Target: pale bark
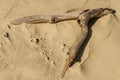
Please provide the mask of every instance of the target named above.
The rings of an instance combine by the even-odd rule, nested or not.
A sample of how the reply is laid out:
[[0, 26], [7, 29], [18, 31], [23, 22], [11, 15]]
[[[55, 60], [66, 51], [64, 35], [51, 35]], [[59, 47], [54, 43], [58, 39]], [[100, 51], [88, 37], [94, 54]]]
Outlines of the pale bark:
[[29, 16], [21, 18], [11, 21], [12, 24], [16, 25], [24, 23], [32, 24], [39, 23], [55, 23], [68, 20], [80, 20], [80, 24], [79, 22], [81, 29], [81, 34], [79, 39], [77, 40], [76, 41], [71, 48], [69, 52], [70, 53], [68, 58], [65, 64], [62, 72], [61, 75], [62, 79], [64, 77], [65, 73], [70, 66], [70, 65], [73, 61], [76, 56], [76, 55], [79, 50], [79, 49], [83, 43], [87, 36], [88, 30], [88, 22], [91, 18], [100, 17], [101, 17], [108, 14], [116, 12], [112, 9], [106, 8], [100, 8], [96, 9], [89, 9], [81, 11], [74, 11], [76, 12], [72, 11], [73, 12], [69, 11], [67, 11], [69, 12], [62, 15], [55, 15], [47, 16], [41, 15]]

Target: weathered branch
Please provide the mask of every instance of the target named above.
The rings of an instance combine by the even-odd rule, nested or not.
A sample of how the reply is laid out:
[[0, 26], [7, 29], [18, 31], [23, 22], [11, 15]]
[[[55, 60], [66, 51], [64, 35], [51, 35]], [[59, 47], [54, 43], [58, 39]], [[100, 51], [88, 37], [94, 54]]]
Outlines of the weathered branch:
[[79, 18], [79, 14], [81, 13], [66, 13], [62, 15], [46, 15], [48, 16], [41, 15], [37, 15], [24, 17], [14, 20], [9, 23], [11, 23], [15, 25], [18, 25], [24, 23], [32, 24], [39, 23], [56, 23], [61, 21], [70, 20], [77, 20]]
[[69, 56], [65, 64], [62, 72], [61, 75], [62, 79], [64, 76], [66, 71], [69, 67], [72, 62], [76, 56], [76, 55], [79, 50], [79, 49], [83, 43], [87, 36], [88, 31], [88, 27], [87, 24], [88, 26], [88, 21], [92, 18], [97, 17], [101, 17], [110, 13], [113, 13], [115, 11], [111, 9], [106, 9], [108, 8], [104, 9], [100, 8], [99, 9], [95, 9], [89, 10], [85, 12], [82, 13], [79, 17], [81, 30], [81, 34], [80, 37], [71, 48], [69, 52]]
[[62, 15], [57, 15], [45, 16], [41, 15], [29, 16], [21, 18], [11, 21], [12, 24], [16, 25], [24, 23], [32, 24], [37, 23], [56, 23], [61, 21], [72, 20], [80, 20], [80, 24], [79, 22], [81, 29], [81, 33], [80, 37], [71, 48], [69, 52], [70, 53], [68, 58], [65, 64], [62, 72], [61, 75], [62, 79], [64, 76], [66, 71], [69, 67], [72, 62], [76, 56], [76, 55], [79, 50], [79, 49], [83, 43], [87, 36], [88, 31], [88, 27], [87, 24], [88, 26], [88, 21], [92, 18], [97, 17], [101, 17], [108, 14], [116, 12], [112, 9], [106, 8], [100, 8], [96, 9], [89, 9], [81, 11], [73, 12], [75, 11], [70, 12], [72, 11], [67, 11], [69, 12]]
[[11, 23], [15, 25], [18, 25], [24, 23], [32, 24], [39, 23], [55, 23], [68, 20], [78, 20], [80, 15], [83, 13], [88, 12], [90, 13], [91, 17], [94, 16], [99, 17], [104, 14], [99, 14], [105, 12], [105, 10], [106, 10], [110, 11], [105, 14], [107, 14], [112, 11], [113, 13], [113, 10], [106, 8], [100, 8], [98, 9], [89, 9], [81, 11], [69, 12], [62, 15], [50, 15], [46, 16], [42, 15], [37, 15], [24, 17], [14, 20], [9, 23]]

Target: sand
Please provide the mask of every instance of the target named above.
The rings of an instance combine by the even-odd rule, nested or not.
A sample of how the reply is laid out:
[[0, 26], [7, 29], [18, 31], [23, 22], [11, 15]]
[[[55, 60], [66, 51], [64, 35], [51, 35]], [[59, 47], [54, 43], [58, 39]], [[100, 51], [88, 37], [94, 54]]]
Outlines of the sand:
[[[120, 0], [0, 0], [0, 80], [116, 80], [120, 80], [120, 39]], [[90, 33], [89, 32], [89, 36], [84, 44], [80, 50], [80, 54], [82, 54], [82, 58], [78, 56], [79, 61], [72, 65], [67, 71], [63, 79], [61, 79], [60, 75], [62, 71], [63, 67], [68, 56], [67, 54], [69, 50], [69, 49], [73, 44], [80, 34], [80, 28], [78, 24], [75, 20], [60, 22], [61, 23], [51, 24], [47, 23], [43, 24], [31, 24], [11, 25], [7, 25], [10, 21], [21, 17], [33, 15], [39, 15], [58, 14], [62, 14], [66, 12], [67, 10], [75, 8], [80, 8], [81, 10], [91, 8], [89, 9], [96, 8], [100, 8], [98, 7], [102, 8], [106, 7], [115, 9], [116, 11], [115, 15], [110, 14], [101, 18], [96, 21], [90, 21], [93, 23], [89, 29]]]

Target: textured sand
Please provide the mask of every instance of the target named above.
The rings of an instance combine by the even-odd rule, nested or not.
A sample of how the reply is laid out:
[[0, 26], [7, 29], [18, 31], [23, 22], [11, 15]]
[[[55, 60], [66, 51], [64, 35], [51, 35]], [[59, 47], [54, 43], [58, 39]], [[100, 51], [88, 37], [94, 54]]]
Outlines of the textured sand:
[[[0, 80], [120, 80], [120, 24], [120, 0], [0, 0]], [[110, 14], [101, 18], [96, 21], [92, 20], [90, 24], [93, 23], [91, 28], [88, 30], [90, 31], [89, 36], [85, 43], [82, 47], [79, 54], [83, 54], [80, 61], [75, 63], [73, 66], [68, 69], [63, 79], [61, 79], [60, 75], [64, 65], [66, 59], [68, 55], [67, 54], [69, 49], [73, 44], [80, 34], [80, 28], [77, 22], [78, 21], [67, 21], [54, 24], [44, 23], [46, 24], [30, 24], [12, 25], [8, 26], [9, 21], [25, 16], [36, 15], [44, 14], [42, 15], [53, 14], [62, 14], [66, 12], [67, 10], [75, 8], [87, 9], [88, 8], [100, 8], [99, 7], [104, 8], [105, 7], [112, 8], [116, 10], [116, 16]], [[80, 59], [79, 56], [78, 59]]]

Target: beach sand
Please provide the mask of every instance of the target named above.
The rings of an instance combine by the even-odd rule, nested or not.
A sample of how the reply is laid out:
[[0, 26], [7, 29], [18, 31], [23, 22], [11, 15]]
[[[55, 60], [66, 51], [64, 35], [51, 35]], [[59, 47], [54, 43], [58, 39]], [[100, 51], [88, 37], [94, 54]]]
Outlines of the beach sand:
[[[120, 39], [120, 0], [0, 0], [0, 80], [120, 80]], [[79, 54], [82, 56], [78, 57], [78, 62], [75, 62], [67, 71], [63, 79], [61, 79], [61, 73], [68, 55], [69, 48], [71, 47], [80, 34], [80, 27], [76, 20], [66, 21], [61, 22], [54, 24], [45, 23], [43, 24], [25, 24], [15, 25], [9, 24], [9, 22], [15, 19], [20, 18], [25, 16], [38, 15], [64, 14], [67, 10], [73, 9], [75, 8], [79, 8], [82, 10], [87, 9], [102, 8], [106, 8], [104, 7], [115, 9], [116, 11], [115, 15], [111, 14], [107, 15], [96, 20], [97, 21], [93, 20], [90, 22], [92, 23], [89, 29], [90, 33], [89, 31], [88, 37], [84, 44], [81, 48]]]

